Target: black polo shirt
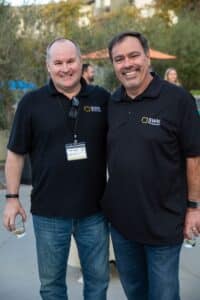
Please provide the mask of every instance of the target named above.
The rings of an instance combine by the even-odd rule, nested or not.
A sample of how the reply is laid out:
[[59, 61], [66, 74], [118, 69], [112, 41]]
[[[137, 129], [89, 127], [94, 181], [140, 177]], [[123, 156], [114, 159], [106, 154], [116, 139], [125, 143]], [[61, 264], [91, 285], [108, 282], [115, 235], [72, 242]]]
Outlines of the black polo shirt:
[[182, 241], [184, 220], [186, 209], [187, 192], [186, 175], [186, 158], [200, 155], [200, 121], [195, 102], [191, 95], [182, 88], [171, 84], [154, 75], [153, 80], [144, 92], [133, 100], [126, 96], [123, 86], [119, 88], [112, 96], [108, 112], [109, 117], [108, 150], [109, 180], [102, 203], [103, 210], [113, 225], [128, 239], [143, 243], [161, 245], [178, 243]]
[[103, 194], [106, 181], [106, 145], [107, 123], [107, 102], [109, 98], [109, 93], [101, 87], [88, 85], [82, 80], [82, 88], [80, 92], [77, 96], [80, 102], [77, 124], [77, 128], [78, 142], [86, 142], [87, 153], [88, 159], [68, 161], [66, 157], [65, 146], [67, 144], [73, 143], [73, 138], [74, 120], [70, 119], [68, 115], [72, 102], [56, 90], [52, 82], [41, 88], [26, 95], [19, 104], [16, 112], [8, 146], [8, 149], [19, 154], [24, 154], [29, 153], [32, 167], [32, 180], [33, 188], [31, 198], [32, 202], [31, 209], [32, 213], [45, 216], [76, 217], [82, 217], [87, 216], [100, 211], [99, 202]]

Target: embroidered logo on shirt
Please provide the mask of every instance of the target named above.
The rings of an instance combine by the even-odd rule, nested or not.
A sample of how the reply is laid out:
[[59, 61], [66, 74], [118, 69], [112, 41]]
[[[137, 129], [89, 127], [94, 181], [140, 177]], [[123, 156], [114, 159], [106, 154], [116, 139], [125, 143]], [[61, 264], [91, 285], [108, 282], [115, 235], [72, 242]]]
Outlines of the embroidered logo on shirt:
[[160, 126], [160, 119], [147, 117], [143, 116], [141, 119], [141, 123], [146, 124], [152, 125], [155, 126]]
[[84, 106], [83, 109], [85, 112], [101, 112], [102, 111], [100, 106]]

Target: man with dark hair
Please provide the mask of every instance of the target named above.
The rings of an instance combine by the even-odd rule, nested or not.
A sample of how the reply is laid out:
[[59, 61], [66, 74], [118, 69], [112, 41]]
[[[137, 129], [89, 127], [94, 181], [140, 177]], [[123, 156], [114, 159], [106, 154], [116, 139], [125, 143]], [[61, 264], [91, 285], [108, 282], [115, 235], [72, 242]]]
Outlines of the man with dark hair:
[[108, 111], [108, 123], [109, 127], [107, 140], [108, 146], [108, 159], [109, 179], [102, 203], [103, 210], [111, 223], [111, 233], [116, 259], [121, 281], [128, 300], [180, 300], [178, 275], [180, 251], [184, 237], [190, 239], [193, 235], [197, 236], [200, 232], [200, 159], [200, 120], [194, 99], [187, 91], [163, 80], [157, 75], [149, 72], [150, 60], [148, 42], [142, 34], [137, 32], [124, 32], [113, 38], [109, 45], [109, 53], [117, 78], [122, 84], [112, 95]]
[[67, 300], [66, 273], [71, 236], [73, 235], [77, 245], [84, 279], [84, 300], [105, 300], [109, 277], [108, 250], [108, 225], [100, 210], [99, 202], [103, 194], [106, 181], [106, 162], [107, 104], [109, 93], [99, 86], [88, 86], [82, 76], [82, 61], [79, 47], [72, 41], [61, 38], [53, 41], [47, 48], [46, 62], [50, 80], [47, 85], [26, 95], [18, 105], [8, 145], [8, 151], [6, 163], [7, 195], [7, 200], [4, 212], [4, 226], [11, 231], [15, 229], [15, 218], [19, 213], [26, 221], [26, 213], [19, 200], [19, 192], [20, 180], [25, 154], [29, 153], [32, 167], [32, 179], [33, 189], [31, 195], [31, 209], [36, 240], [39, 273], [41, 284], [40, 293], [43, 300]]
[[95, 72], [94, 73], [94, 68], [91, 64], [87, 63], [85, 63], [84, 65], [83, 63], [82, 71], [82, 75], [84, 79], [85, 79], [88, 84], [92, 84], [94, 80], [94, 76]]

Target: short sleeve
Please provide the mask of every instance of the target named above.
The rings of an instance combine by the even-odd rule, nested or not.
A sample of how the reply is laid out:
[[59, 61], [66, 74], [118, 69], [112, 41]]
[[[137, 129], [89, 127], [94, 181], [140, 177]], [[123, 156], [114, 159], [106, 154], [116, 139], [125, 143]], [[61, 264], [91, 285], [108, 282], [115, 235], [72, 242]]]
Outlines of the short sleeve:
[[25, 154], [29, 152], [31, 147], [31, 111], [30, 102], [31, 102], [28, 96], [25, 96], [19, 103], [15, 114], [14, 119], [12, 126], [8, 144], [7, 147], [10, 150], [18, 154]]
[[183, 100], [181, 110], [182, 111], [182, 115], [180, 125], [180, 137], [181, 145], [183, 148], [184, 153], [185, 157], [192, 157], [199, 156], [200, 154], [200, 118], [195, 100], [191, 95], [186, 93], [186, 94]]

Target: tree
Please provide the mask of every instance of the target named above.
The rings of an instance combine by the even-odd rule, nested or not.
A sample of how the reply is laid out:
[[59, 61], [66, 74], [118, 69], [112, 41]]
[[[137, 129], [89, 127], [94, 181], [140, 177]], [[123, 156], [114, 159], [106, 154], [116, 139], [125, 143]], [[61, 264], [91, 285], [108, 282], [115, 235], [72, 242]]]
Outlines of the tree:
[[187, 13], [192, 13], [196, 12], [197, 15], [197, 17], [200, 11], [200, 1], [198, 0], [176, 0], [178, 1], [170, 0], [167, 1], [163, 0], [154, 0], [153, 5], [151, 6], [153, 6], [155, 10], [155, 14], [162, 17], [170, 26], [171, 24], [173, 15], [179, 16], [185, 14], [183, 15], [187, 15]]
[[72, 31], [73, 31], [73, 27], [78, 25], [77, 22], [78, 22], [79, 12], [81, 5], [82, 1], [78, 0], [74, 0], [64, 1], [62, 0], [57, 3], [51, 2], [47, 5], [41, 6], [41, 10], [42, 20], [44, 27], [48, 28], [52, 33], [54, 32], [58, 36], [70, 37], [69, 36]]
[[34, 82], [38, 86], [45, 84], [47, 80], [47, 74], [45, 64], [45, 50], [48, 44], [54, 39], [62, 36], [68, 38], [72, 38], [72, 32], [75, 31], [78, 26], [77, 22], [79, 9], [80, 5], [80, 1], [72, 1], [61, 1], [58, 3], [53, 2], [46, 5], [31, 5], [23, 7], [17, 10], [21, 20], [23, 20], [19, 36], [21, 41], [20, 46], [21, 67], [19, 71], [20, 78], [25, 80]]
[[154, 7], [158, 9], [167, 10], [172, 10], [179, 14], [179, 13], [184, 11], [189, 12], [193, 11], [198, 10], [200, 9], [200, 1], [198, 0], [175, 0], [177, 1], [171, 0], [166, 1], [164, 0], [154, 0]]
[[[119, 10], [121, 11], [100, 15], [100, 17], [93, 21], [88, 34], [86, 32], [81, 38], [77, 38], [81, 43], [81, 49], [83, 49], [85, 53], [107, 47], [108, 41], [118, 32], [126, 30], [130, 30], [141, 31], [148, 39], [152, 48], [177, 56], [177, 59], [173, 60], [152, 60], [153, 69], [163, 77], [165, 69], [172, 66], [175, 67], [180, 75], [183, 86], [189, 90], [194, 89], [200, 89], [199, 76], [200, 78], [200, 69], [199, 46], [200, 34], [199, 30], [200, 26], [200, 22], [198, 17], [193, 11], [189, 11], [186, 16], [184, 13], [180, 14], [177, 23], [169, 25], [163, 17], [157, 14], [152, 18], [142, 18], [137, 11], [129, 7], [129, 9], [125, 8]], [[99, 65], [104, 66], [105, 72], [104, 76], [101, 76], [101, 83], [112, 90], [116, 82], [112, 79], [113, 75], [111, 66], [106, 59], [105, 61], [94, 61]], [[106, 28], [106, 30], [102, 30], [102, 28]]]
[[[12, 118], [12, 106], [14, 103], [14, 99], [8, 85], [10, 79], [13, 79], [13, 74], [15, 73], [17, 62], [18, 44], [16, 38], [16, 33], [19, 22], [18, 18], [16, 18], [15, 14], [11, 7], [1, 0], [0, 3], [0, 29], [1, 27], [0, 36], [0, 128], [7, 128], [11, 118]], [[9, 33], [9, 39], [8, 36], [8, 31]]]
[[197, 17], [196, 12], [192, 12], [185, 15], [185, 14], [179, 18], [179, 22], [174, 26], [172, 27], [171, 32], [171, 48], [173, 52], [177, 54], [177, 66], [184, 86], [189, 90], [194, 89], [200, 89], [200, 84], [199, 80], [200, 76], [200, 64], [199, 49], [200, 33], [199, 29], [200, 25], [200, 21]]
[[[153, 67], [162, 77], [165, 69], [170, 66], [176, 67], [181, 78], [184, 86], [189, 89], [195, 89], [199, 88], [200, 66], [200, 60], [198, 55], [199, 47], [200, 34], [198, 30], [200, 23], [198, 16], [191, 8], [185, 13], [187, 5], [190, 1], [171, 1], [167, 2], [159, 0], [156, 1], [157, 5], [162, 2], [162, 6], [157, 10], [153, 18], [149, 17], [145, 18], [140, 15], [140, 10], [133, 5], [128, 5], [110, 12], [103, 13], [98, 16], [92, 17], [90, 26], [82, 27], [78, 27], [79, 10], [83, 1], [78, 1], [71, 0], [58, 3], [51, 3], [47, 5], [36, 5], [26, 6], [14, 9], [0, 0], [0, 82], [6, 83], [11, 79], [17, 79], [34, 82], [38, 86], [45, 84], [47, 80], [47, 76], [45, 64], [45, 50], [47, 46], [54, 38], [62, 36], [69, 38], [77, 42], [80, 46], [82, 53], [86, 53], [107, 47], [109, 41], [116, 33], [127, 30], [141, 31], [148, 38], [151, 47], [161, 51], [176, 55], [178, 59], [171, 61], [152, 61]], [[9, 122], [15, 95], [11, 94], [6, 85], [0, 87], [0, 127], [7, 127]], [[97, 81], [111, 90], [117, 85], [111, 64], [106, 60], [94, 62], [99, 66], [98, 70]], [[176, 9], [177, 2], [181, 8], [177, 10], [178, 16], [178, 22], [170, 25], [167, 19], [160, 12], [166, 13], [174, 2], [174, 9]], [[184, 8], [179, 4], [184, 2]], [[9, 31], [9, 40], [7, 37]]]

